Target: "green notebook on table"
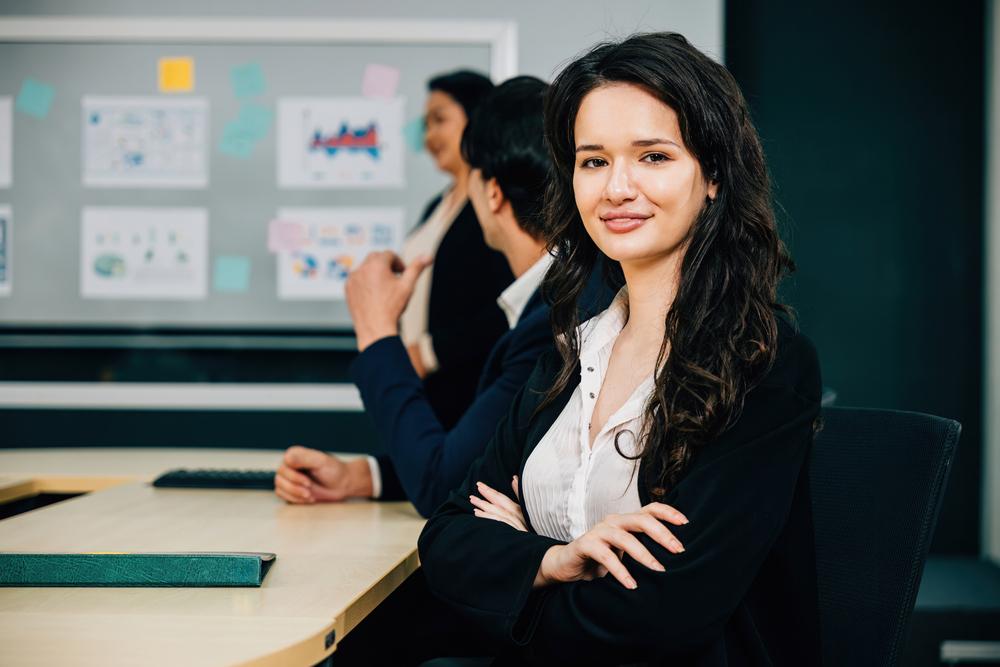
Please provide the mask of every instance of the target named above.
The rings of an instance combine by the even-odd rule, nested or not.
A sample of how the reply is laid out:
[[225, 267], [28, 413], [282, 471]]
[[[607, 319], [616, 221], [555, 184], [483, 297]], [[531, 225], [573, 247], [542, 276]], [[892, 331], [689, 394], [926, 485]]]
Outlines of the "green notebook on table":
[[274, 553], [234, 552], [194, 552], [138, 553], [105, 552], [89, 553], [46, 553], [0, 552], [0, 586], [15, 587], [39, 586], [92, 587], [259, 587], [276, 557]]

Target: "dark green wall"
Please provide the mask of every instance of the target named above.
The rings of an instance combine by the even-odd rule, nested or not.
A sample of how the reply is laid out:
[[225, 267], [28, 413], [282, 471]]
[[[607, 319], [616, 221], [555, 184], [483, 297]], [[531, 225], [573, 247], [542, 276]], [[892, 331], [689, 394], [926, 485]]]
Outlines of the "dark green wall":
[[826, 385], [837, 389], [839, 404], [923, 411], [957, 419], [963, 423], [962, 439], [934, 542], [933, 551], [975, 553], [979, 547], [981, 450], [983, 170], [984, 152], [984, 7], [980, 1], [927, 5], [905, 1], [816, 3], [793, 0], [730, 0], [726, 13], [726, 62], [742, 86], [763, 139], [773, 177], [783, 230], [800, 268], [783, 293], [799, 313], [803, 330], [818, 344]]

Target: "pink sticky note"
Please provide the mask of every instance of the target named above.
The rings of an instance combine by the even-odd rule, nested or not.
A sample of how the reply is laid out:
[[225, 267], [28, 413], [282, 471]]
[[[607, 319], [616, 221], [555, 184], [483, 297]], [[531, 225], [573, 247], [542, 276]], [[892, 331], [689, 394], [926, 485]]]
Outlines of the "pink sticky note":
[[270, 252], [275, 253], [295, 251], [302, 247], [307, 240], [305, 227], [300, 223], [276, 219], [269, 222], [268, 230], [268, 248]]
[[395, 97], [400, 78], [400, 71], [393, 67], [377, 64], [368, 64], [365, 69], [362, 86], [362, 93], [365, 97], [382, 98], [391, 98]]

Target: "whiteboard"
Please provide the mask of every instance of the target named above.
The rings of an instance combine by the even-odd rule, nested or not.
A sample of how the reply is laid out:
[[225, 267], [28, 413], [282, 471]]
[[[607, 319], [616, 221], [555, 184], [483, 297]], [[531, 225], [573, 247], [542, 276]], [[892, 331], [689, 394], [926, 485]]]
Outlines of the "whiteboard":
[[[516, 29], [505, 22], [470, 22], [457, 27], [446, 22], [225, 20], [199, 19], [144, 20], [106, 19], [0, 19], [0, 98], [16, 98], [26, 77], [52, 85], [54, 93], [48, 114], [41, 118], [16, 111], [12, 114], [12, 172], [9, 186], [0, 183], [0, 206], [10, 209], [8, 263], [16, 268], [8, 294], [0, 296], [0, 327], [9, 331], [21, 328], [294, 331], [350, 329], [346, 304], [339, 298], [289, 299], [279, 297], [279, 256], [268, 250], [268, 226], [281, 210], [330, 209], [396, 209], [402, 212], [403, 232], [414, 224], [428, 201], [448, 183], [425, 153], [408, 146], [399, 159], [401, 176], [376, 187], [360, 183], [333, 188], [281, 187], [278, 176], [278, 109], [280, 100], [299, 98], [361, 98], [365, 66], [377, 63], [400, 71], [396, 101], [407, 124], [420, 116], [429, 76], [460, 68], [476, 69], [501, 80], [515, 71]], [[118, 297], [83, 287], [86, 265], [84, 211], [145, 210], [202, 210], [207, 221], [203, 297], [166, 298]], [[123, 98], [187, 100], [205, 104], [207, 148], [205, 182], [176, 185], [142, 182], [120, 186], [85, 181], [85, 101]], [[235, 157], [219, 148], [228, 126], [249, 102], [275, 114], [249, 156]], [[163, 57], [189, 57], [194, 63], [194, 88], [188, 93], [163, 94], [158, 88], [157, 65]], [[266, 86], [248, 101], [234, 92], [233, 69], [249, 64], [259, 68]], [[229, 261], [221, 283], [214, 270], [219, 257]]]

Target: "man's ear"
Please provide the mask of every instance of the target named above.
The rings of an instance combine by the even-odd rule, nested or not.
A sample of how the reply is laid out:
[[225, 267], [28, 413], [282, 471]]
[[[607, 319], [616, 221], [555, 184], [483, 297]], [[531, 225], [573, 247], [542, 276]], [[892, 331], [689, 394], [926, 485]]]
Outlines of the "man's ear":
[[493, 214], [497, 214], [503, 205], [505, 200], [504, 194], [495, 177], [491, 177], [486, 183], [486, 190], [487, 200], [489, 204], [490, 210]]
[[714, 201], [718, 193], [719, 181], [719, 175], [717, 167], [710, 170], [707, 176], [707, 196]]
[[719, 183], [714, 180], [709, 180], [707, 187], [707, 195], [710, 199], [714, 201], [717, 196]]

